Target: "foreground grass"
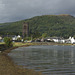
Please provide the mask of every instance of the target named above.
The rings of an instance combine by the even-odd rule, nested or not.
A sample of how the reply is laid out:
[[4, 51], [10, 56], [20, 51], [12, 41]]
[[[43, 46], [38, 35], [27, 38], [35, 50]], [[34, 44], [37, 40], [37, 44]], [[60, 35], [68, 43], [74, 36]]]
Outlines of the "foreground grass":
[[[20, 47], [20, 46], [28, 46], [28, 44], [23, 44], [23, 43], [16, 43], [14, 44], [14, 47], [8, 49], [4, 51], [3, 51], [0, 53], [0, 75], [42, 75], [42, 73], [41, 72], [37, 72], [31, 69], [25, 69], [22, 66], [18, 66], [16, 64], [14, 64], [14, 62], [12, 60], [8, 55], [9, 52], [14, 49]], [[2, 46], [1, 48], [4, 46], [4, 43], [0, 43], [0, 46]], [[3, 45], [2, 44], [3, 44]]]
[[12, 61], [6, 54], [2, 53], [0, 53], [0, 75], [43, 75], [39, 72], [35, 72], [34, 70], [25, 69], [23, 69], [19, 66], [16, 66]]

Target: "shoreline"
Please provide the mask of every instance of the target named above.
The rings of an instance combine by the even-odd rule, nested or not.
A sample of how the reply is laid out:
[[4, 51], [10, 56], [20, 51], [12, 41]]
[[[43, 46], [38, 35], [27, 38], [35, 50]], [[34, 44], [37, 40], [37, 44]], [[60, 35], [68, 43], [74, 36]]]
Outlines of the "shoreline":
[[[11, 52], [11, 50], [21, 47], [33, 46], [40, 45], [53, 45], [64, 46], [62, 45], [67, 46], [75, 46], [75, 44], [71, 44], [61, 43], [57, 43], [49, 42], [51, 43], [45, 42], [43, 42], [39, 43], [41, 42], [34, 43], [36, 42], [32, 43], [22, 43], [18, 42], [20, 43], [15, 43], [14, 47], [12, 47], [1, 52], [7, 54], [10, 52]], [[18, 45], [17, 46], [17, 44], [18, 44]]]
[[15, 46], [20, 47], [29, 46], [42, 45], [56, 45], [63, 46], [61, 45], [68, 46], [72, 46], [70, 45], [75, 46], [75, 44], [67, 43], [61, 43], [49, 42], [37, 42], [27, 43], [23, 43], [17, 42], [19, 43], [14, 43], [14, 47], [17, 47]]
[[36, 72], [32, 69], [25, 69], [21, 67], [23, 66], [19, 66], [15, 64], [14, 63], [10, 57], [8, 55], [4, 54], [0, 54], [0, 58], [1, 56], [0, 61], [3, 61], [1, 62], [0, 63], [0, 75], [42, 75], [42, 73], [40, 72]]
[[11, 50], [15, 49], [19, 47], [27, 47], [29, 45], [25, 45], [23, 46], [19, 46], [10, 48], [0, 53], [0, 75], [44, 75], [40, 72], [38, 72], [33, 69], [28, 69], [22, 67], [24, 66], [20, 66], [14, 63], [11, 57], [8, 56], [8, 53], [12, 51]]

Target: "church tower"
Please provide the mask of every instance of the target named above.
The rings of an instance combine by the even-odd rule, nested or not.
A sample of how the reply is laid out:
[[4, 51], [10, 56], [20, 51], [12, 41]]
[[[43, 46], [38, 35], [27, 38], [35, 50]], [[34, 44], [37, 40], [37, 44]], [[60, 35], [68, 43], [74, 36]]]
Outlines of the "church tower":
[[29, 24], [26, 22], [24, 22], [23, 25], [23, 38], [26, 37], [30, 36], [29, 35]]

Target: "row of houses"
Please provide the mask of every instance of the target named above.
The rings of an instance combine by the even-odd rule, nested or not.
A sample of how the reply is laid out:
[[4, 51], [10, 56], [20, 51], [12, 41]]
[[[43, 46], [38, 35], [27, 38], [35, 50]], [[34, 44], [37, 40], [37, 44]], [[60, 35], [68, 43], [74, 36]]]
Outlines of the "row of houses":
[[21, 37], [19, 34], [18, 36], [14, 35], [7, 35], [9, 36], [4, 35], [2, 36], [0, 36], [0, 42], [3, 42], [4, 37], [8, 37], [12, 38], [13, 43], [15, 41], [19, 40], [18, 41], [22, 41], [17, 39], [20, 39]]
[[[62, 38], [64, 37], [60, 38], [62, 37], [45, 37], [47, 38], [37, 39], [32, 42], [50, 42], [63, 43], [70, 43], [74, 44], [75, 42], [75, 41], [74, 37], [70, 37], [67, 39]], [[11, 35], [7, 36], [12, 38], [12, 41], [18, 41], [16, 40], [20, 41], [17, 39], [21, 38], [20, 42], [24, 41], [23, 40], [21, 36], [20, 35], [16, 36], [17, 35], [9, 36]], [[3, 37], [0, 36], [0, 42], [2, 42], [2, 41], [5, 36]], [[26, 41], [27, 43], [27, 40]], [[31, 42], [31, 41], [30, 40], [30, 42]]]
[[46, 38], [38, 39], [35, 41], [44, 42], [50, 42], [63, 43], [70, 43], [74, 44], [75, 42], [75, 41], [74, 37], [70, 37], [67, 39], [66, 39], [59, 37], [48, 37]]

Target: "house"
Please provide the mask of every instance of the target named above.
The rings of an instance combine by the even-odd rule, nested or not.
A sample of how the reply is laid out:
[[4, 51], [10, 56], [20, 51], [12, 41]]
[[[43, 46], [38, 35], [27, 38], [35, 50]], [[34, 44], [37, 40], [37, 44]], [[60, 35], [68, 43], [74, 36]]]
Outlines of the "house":
[[54, 37], [53, 40], [54, 42], [61, 43], [65, 43], [65, 39], [60, 37]]
[[17, 36], [15, 36], [13, 37], [12, 38], [13, 41], [17, 40]]
[[13, 38], [12, 36], [12, 41], [20, 41], [22, 40], [18, 40], [22, 37], [20, 35], [16, 36], [16, 34]]
[[20, 34], [19, 36], [18, 34], [17, 38], [21, 38]]
[[36, 42], [41, 42], [41, 38], [40, 40], [39, 38], [34, 41]]
[[71, 43], [74, 44], [75, 42], [75, 40], [73, 36], [71, 39]]
[[53, 37], [46, 37], [44, 40], [44, 42], [54, 42], [53, 39]]
[[3, 39], [0, 35], [0, 42], [3, 42]]
[[54, 42], [61, 43], [65, 43], [65, 39], [60, 37], [48, 37], [44, 39], [48, 42]]
[[2, 40], [2, 37], [0, 35], [0, 40]]
[[69, 37], [68, 42], [69, 43], [73, 43], [71, 44], [75, 43], [75, 41], [74, 37]]

